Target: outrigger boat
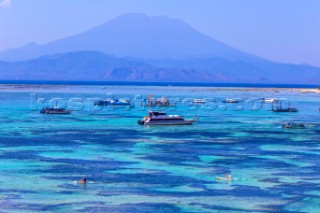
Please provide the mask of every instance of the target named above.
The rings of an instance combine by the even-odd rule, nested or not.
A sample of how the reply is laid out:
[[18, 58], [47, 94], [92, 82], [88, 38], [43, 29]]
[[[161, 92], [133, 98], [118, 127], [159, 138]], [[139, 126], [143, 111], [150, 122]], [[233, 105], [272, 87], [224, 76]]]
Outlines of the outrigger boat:
[[138, 123], [138, 124], [143, 125], [190, 125], [198, 119], [188, 119], [190, 120], [185, 119], [179, 115], [168, 115], [164, 112], [153, 111], [149, 111], [149, 115], [144, 118], [143, 120], [139, 120]]

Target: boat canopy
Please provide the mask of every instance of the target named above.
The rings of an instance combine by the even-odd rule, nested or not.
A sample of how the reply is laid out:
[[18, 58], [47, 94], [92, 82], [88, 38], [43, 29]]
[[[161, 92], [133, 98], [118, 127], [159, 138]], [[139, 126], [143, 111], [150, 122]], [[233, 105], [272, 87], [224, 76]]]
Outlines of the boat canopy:
[[164, 112], [152, 111], [149, 111], [149, 115], [152, 116], [166, 115], [168, 115]]

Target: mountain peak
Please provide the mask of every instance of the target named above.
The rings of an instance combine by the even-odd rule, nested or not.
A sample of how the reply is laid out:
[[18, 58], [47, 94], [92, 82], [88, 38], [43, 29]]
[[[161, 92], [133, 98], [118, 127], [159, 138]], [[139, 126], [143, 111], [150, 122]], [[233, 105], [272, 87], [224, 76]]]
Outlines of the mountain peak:
[[197, 31], [181, 20], [170, 18], [163, 16], [155, 16], [151, 17], [143, 13], [130, 13], [121, 15], [106, 23], [82, 33], [46, 44], [24, 47], [19, 48], [13, 51], [0, 53], [0, 60], [23, 60], [35, 58], [43, 55], [77, 51], [98, 51], [114, 55], [120, 57], [129, 57], [159, 59], [165, 58], [184, 59], [193, 58], [214, 57], [218, 56], [230, 59], [240, 59], [253, 58], [248, 54], [244, 53], [205, 35]]
[[120, 15], [111, 20], [111, 21], [124, 19], [128, 20], [135, 19], [146, 19], [150, 18], [149, 16], [144, 13], [126, 13], [121, 15]]
[[182, 20], [161, 15], [162, 16], [150, 16], [144, 13], [127, 13], [118, 16], [111, 20], [111, 22], [114, 21], [125, 21], [127, 22], [140, 20], [138, 21], [160, 21], [158, 20], [167, 21], [173, 21], [182, 23], [186, 23], [182, 21]]

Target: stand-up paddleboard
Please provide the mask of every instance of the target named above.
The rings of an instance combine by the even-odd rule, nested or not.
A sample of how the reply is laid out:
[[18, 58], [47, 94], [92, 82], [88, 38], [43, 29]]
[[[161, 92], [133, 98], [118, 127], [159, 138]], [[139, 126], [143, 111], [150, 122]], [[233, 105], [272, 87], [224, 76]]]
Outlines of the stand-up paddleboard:
[[[110, 183], [110, 182], [94, 182], [94, 181], [87, 181], [86, 184], [99, 184], [99, 183]], [[79, 181], [73, 181], [74, 184], [80, 184], [81, 185], [79, 182]], [[83, 184], [82, 185], [83, 185]]]
[[219, 181], [227, 181], [238, 180], [238, 178], [235, 178], [229, 179], [225, 177], [222, 177], [216, 176], [216, 180]]
[[228, 181], [230, 180], [225, 177], [221, 177], [217, 176], [216, 179], [217, 181], [222, 180]]
[[317, 127], [319, 125], [312, 123], [308, 124], [306, 124], [306, 126], [313, 127]]

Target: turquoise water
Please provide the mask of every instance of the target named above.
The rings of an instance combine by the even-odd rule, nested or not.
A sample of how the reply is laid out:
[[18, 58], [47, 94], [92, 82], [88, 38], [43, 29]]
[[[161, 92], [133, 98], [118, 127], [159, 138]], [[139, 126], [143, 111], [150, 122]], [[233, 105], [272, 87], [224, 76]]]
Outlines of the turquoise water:
[[[285, 89], [277, 90], [267, 89], [223, 88], [135, 86], [56, 86], [27, 85], [29, 86], [5, 86], [0, 89], [0, 212], [7, 212], [176, 212], [320, 212], [320, 143], [320, 127], [308, 127], [304, 129], [282, 129], [281, 124], [287, 121], [302, 121], [306, 123], [319, 123], [319, 94], [298, 92]], [[183, 115], [187, 118], [198, 117], [199, 121], [190, 126], [147, 127], [138, 125], [137, 120], [143, 118], [149, 110], [139, 106], [139, 100], [145, 98], [149, 93], [157, 97], [165, 96], [174, 100], [181, 100], [176, 107], [167, 109], [167, 113]], [[35, 104], [34, 98], [59, 98], [69, 107], [69, 100], [73, 98], [83, 98], [82, 109], [69, 115], [44, 115], [39, 113], [41, 106], [49, 103], [47, 99], [43, 104]], [[271, 104], [264, 104], [259, 111], [249, 103], [248, 99], [263, 97], [284, 98], [290, 100], [291, 106], [298, 108], [299, 113], [271, 113]], [[136, 107], [132, 109], [94, 109], [92, 103], [92, 98], [105, 98], [113, 95], [119, 98], [135, 99]], [[188, 105], [184, 100], [188, 98], [201, 98], [216, 99], [216, 103], [209, 103], [203, 106]], [[245, 98], [243, 103], [233, 105], [220, 103], [224, 98]], [[234, 178], [233, 182], [216, 181], [216, 176], [225, 176], [229, 171]], [[85, 187], [74, 182], [85, 176], [89, 182]]]

